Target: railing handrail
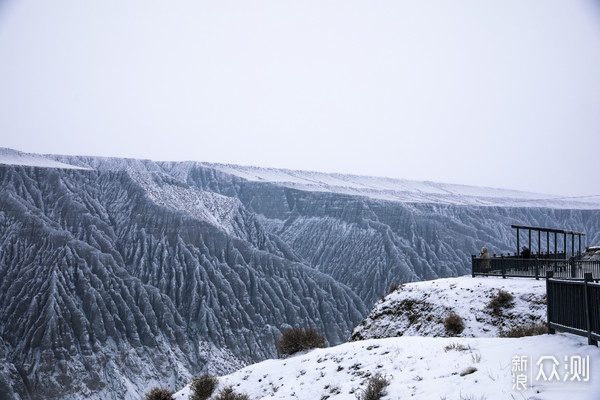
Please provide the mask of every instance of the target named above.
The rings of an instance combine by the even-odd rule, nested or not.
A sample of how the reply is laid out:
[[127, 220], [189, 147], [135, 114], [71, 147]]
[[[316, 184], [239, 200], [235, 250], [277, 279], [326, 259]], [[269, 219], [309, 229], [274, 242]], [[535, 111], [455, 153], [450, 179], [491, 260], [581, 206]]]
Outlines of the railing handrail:
[[487, 258], [472, 256], [472, 276], [481, 275], [486, 275], [508, 277], [526, 277], [538, 279], [545, 277], [546, 271], [552, 270], [557, 277], [579, 280], [583, 279], [585, 272], [592, 272], [595, 279], [600, 279], [600, 261], [588, 260], [583, 260], [573, 257], [568, 259], [562, 258], [539, 258], [535, 257], [525, 258], [519, 258], [502, 256], [498, 256]]
[[[557, 330], [565, 331], [588, 338], [588, 344], [597, 346], [600, 339], [600, 326], [597, 316], [599, 312], [598, 294], [600, 293], [600, 284], [592, 283], [592, 273], [585, 273], [583, 281], [577, 281], [554, 278], [552, 271], [546, 271], [547, 319], [548, 333], [553, 334]], [[575, 296], [578, 301], [572, 301]]]
[[[473, 258], [478, 259], [496, 259], [517, 260], [548, 260], [563, 261], [567, 261], [574, 257], [568, 258], [549, 258], [527, 257], [529, 258], [510, 256], [492, 256], [488, 258], [484, 258], [476, 256], [472, 256]], [[575, 258], [577, 261], [594, 262], [600, 262], [600, 261], [584, 260], [579, 260]]]

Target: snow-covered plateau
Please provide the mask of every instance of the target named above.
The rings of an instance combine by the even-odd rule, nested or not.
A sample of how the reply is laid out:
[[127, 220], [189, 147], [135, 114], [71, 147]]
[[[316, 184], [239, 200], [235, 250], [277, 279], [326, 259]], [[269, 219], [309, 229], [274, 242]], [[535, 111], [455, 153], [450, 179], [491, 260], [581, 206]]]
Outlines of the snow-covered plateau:
[[251, 181], [260, 182], [270, 182], [287, 187], [302, 190], [327, 192], [368, 197], [374, 199], [405, 202], [432, 203], [463, 205], [488, 206], [538, 207], [571, 208], [600, 208], [600, 200], [599, 196], [585, 197], [577, 197], [561, 196], [488, 187], [481, 187], [425, 181], [416, 181], [400, 179], [332, 173], [255, 167], [226, 164], [202, 163], [202, 165]]
[[66, 163], [62, 163], [47, 157], [36, 154], [26, 153], [6, 148], [0, 148], [0, 164], [9, 165], [32, 166], [46, 168], [54, 168], [77, 169], [84, 169], [84, 167], [79, 167]]
[[[489, 187], [482, 187], [426, 181], [416, 181], [403, 179], [310, 171], [282, 169], [200, 162], [179, 162], [179, 169], [189, 169], [193, 164], [240, 178], [249, 182], [267, 182], [293, 189], [361, 196], [387, 201], [483, 206], [542, 207], [569, 209], [600, 209], [600, 196], [563, 196]], [[21, 165], [56, 168], [100, 168], [146, 170], [149, 163], [155, 163], [148, 160], [123, 159], [95, 157], [82, 157], [29, 154], [6, 148], [0, 148], [0, 164], [13, 165]]]

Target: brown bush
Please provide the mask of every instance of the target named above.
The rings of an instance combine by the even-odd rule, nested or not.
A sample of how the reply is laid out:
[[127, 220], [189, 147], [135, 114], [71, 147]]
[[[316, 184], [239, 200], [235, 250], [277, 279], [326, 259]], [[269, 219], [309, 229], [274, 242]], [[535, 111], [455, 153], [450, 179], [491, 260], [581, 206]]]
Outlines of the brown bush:
[[145, 394], [145, 400], [172, 400], [173, 392], [167, 389], [155, 387]]
[[209, 375], [205, 374], [198, 377], [193, 378], [190, 387], [191, 393], [189, 397], [190, 400], [206, 400], [210, 398], [214, 391], [218, 383], [218, 379], [216, 377]]
[[464, 322], [462, 318], [458, 314], [451, 312], [444, 320], [444, 326], [448, 334], [455, 336], [461, 333], [464, 329]]
[[244, 394], [236, 393], [231, 386], [227, 387], [226, 387], [219, 391], [218, 395], [216, 396], [214, 400], [249, 400], [249, 399], [248, 395]]
[[307, 329], [299, 327], [283, 330], [281, 338], [277, 341], [276, 345], [280, 356], [285, 356], [294, 354], [298, 352], [308, 350], [314, 348], [319, 348], [326, 347], [326, 343], [325, 336], [312, 327]]
[[488, 302], [487, 308], [491, 309], [493, 315], [501, 315], [503, 309], [510, 308], [514, 306], [514, 296], [511, 294], [501, 289], [499, 289], [496, 295], [492, 296], [489, 303]]
[[509, 338], [517, 338], [527, 336], [533, 336], [545, 334], [549, 331], [545, 322], [541, 322], [536, 324], [535, 323], [524, 325], [514, 327], [507, 331], [500, 332], [500, 337]]

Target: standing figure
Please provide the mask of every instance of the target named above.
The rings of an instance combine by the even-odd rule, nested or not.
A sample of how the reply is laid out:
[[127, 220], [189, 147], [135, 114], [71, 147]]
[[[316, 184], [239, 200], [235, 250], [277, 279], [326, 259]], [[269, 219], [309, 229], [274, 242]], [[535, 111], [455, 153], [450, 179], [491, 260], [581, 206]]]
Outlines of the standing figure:
[[480, 264], [482, 273], [483, 272], [488, 272], [491, 268], [490, 269], [491, 261], [491, 257], [488, 251], [488, 247], [483, 247], [480, 254], [479, 255], [480, 260], [481, 258]]

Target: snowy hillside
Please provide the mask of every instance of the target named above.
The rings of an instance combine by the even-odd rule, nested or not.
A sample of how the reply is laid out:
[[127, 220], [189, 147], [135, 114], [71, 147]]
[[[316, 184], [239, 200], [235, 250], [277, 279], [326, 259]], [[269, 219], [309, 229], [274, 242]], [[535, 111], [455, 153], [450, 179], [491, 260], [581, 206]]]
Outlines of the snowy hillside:
[[[375, 304], [368, 316], [355, 328], [351, 336], [351, 340], [356, 340], [402, 336], [448, 336], [444, 324], [444, 320], [451, 312], [459, 315], [464, 321], [465, 329], [458, 335], [464, 337], [496, 337], [514, 327], [546, 322], [546, 296], [545, 281], [519, 278], [477, 277], [463, 277], [404, 284]], [[487, 306], [492, 298], [498, 294], [498, 290], [503, 290], [514, 296], [513, 305], [504, 309], [497, 315]]]
[[132, 170], [128, 174], [143, 187], [149, 197], [156, 203], [170, 208], [188, 213], [192, 216], [216, 226], [220, 227], [228, 233], [233, 234], [235, 230], [234, 223], [235, 219], [239, 216], [241, 205], [240, 201], [234, 198], [225, 196], [188, 187], [177, 182], [170, 182], [166, 181], [159, 176], [154, 176], [148, 173]]
[[202, 163], [202, 165], [251, 181], [275, 183], [287, 187], [301, 190], [318, 191], [369, 197], [375, 199], [406, 202], [452, 204], [457, 205], [535, 207], [574, 208], [600, 208], [600, 197], [580, 198], [569, 198], [562, 196], [526, 192], [499, 188], [483, 187], [422, 181], [318, 172], [254, 167], [225, 164]]
[[81, 169], [85, 169], [86, 168], [74, 166], [70, 164], [59, 162], [50, 158], [41, 155], [25, 153], [7, 148], [0, 148], [0, 165], [10, 165], [33, 166], [47, 168]]
[[[387, 395], [382, 399], [484, 399], [488, 400], [525, 399], [561, 400], [567, 397], [574, 400], [599, 399], [600, 383], [596, 370], [600, 362], [600, 352], [596, 346], [588, 346], [585, 338], [568, 334], [542, 335], [517, 338], [497, 338], [499, 331], [545, 319], [545, 282], [526, 279], [479, 278], [463, 277], [403, 285], [376, 305], [367, 319], [354, 331], [355, 341], [329, 348], [312, 350], [279, 360], [269, 360], [243, 368], [236, 372], [219, 378], [219, 388], [230, 386], [237, 392], [248, 394], [250, 399], [353, 399], [365, 389], [370, 377], [379, 374], [388, 380]], [[514, 295], [514, 304], [499, 318], [483, 309], [497, 289], [502, 289]], [[461, 337], [431, 337], [446, 336], [439, 319], [452, 310], [464, 317], [465, 329]], [[560, 363], [559, 378], [550, 379], [552, 359], [547, 357], [552, 357]], [[190, 393], [189, 385], [172, 396], [176, 400], [187, 400]], [[517, 372], [515, 358], [526, 359], [525, 371]], [[589, 365], [578, 372], [570, 362], [588, 361]], [[518, 374], [524, 374], [522, 386], [515, 386]], [[369, 339], [357, 340], [357, 336]]]
[[[449, 400], [472, 399], [501, 400], [513, 399], [574, 400], [594, 400], [600, 397], [600, 384], [596, 370], [600, 364], [600, 351], [595, 347], [585, 345], [586, 339], [566, 334], [557, 334], [514, 339], [488, 338], [451, 338], [407, 337], [369, 340], [349, 343], [326, 349], [318, 349], [280, 360], [269, 360], [246, 367], [232, 374], [220, 378], [219, 389], [231, 385], [236, 392], [248, 394], [251, 400], [285, 399], [312, 400], [316, 399], [343, 400], [354, 399], [366, 388], [369, 377], [378, 373], [384, 376], [389, 382], [384, 400], [408, 399], [425, 400], [445, 399]], [[561, 362], [560, 379], [566, 377], [567, 381], [536, 379], [539, 372], [537, 364], [541, 357], [551, 355]], [[592, 377], [588, 376], [588, 382], [570, 380], [574, 375], [564, 368], [565, 358], [586, 359], [588, 355]], [[525, 388], [513, 389], [513, 378], [512, 362], [514, 357], [525, 356], [528, 361], [525, 374], [527, 378]], [[172, 397], [176, 400], [187, 400], [190, 392], [187, 386]]]
[[184, 178], [195, 167], [202, 167], [215, 170], [227, 175], [235, 176], [249, 182], [271, 183], [280, 186], [293, 189], [367, 197], [372, 199], [399, 202], [484, 206], [541, 207], [564, 209], [600, 209], [600, 197], [574, 197], [535, 193], [508, 189], [412, 180], [310, 171], [293, 170], [201, 162], [158, 162], [143, 160], [95, 157], [82, 157], [51, 155], [40, 156], [72, 165], [88, 168], [96, 168], [120, 170], [124, 169], [145, 170], [151, 165], [153, 171], [158, 170], [157, 165], [175, 167], [170, 171], [179, 178]]

